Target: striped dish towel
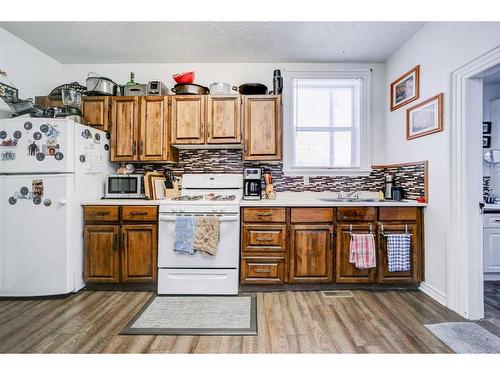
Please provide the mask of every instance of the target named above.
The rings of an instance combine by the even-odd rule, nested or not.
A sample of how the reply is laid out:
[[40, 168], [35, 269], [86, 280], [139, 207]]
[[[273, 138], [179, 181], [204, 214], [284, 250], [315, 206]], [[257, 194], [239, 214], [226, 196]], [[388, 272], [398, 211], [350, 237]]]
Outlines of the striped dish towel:
[[387, 241], [388, 272], [401, 272], [410, 270], [410, 252], [411, 236], [408, 234], [402, 233], [404, 234], [390, 234], [386, 235]]
[[370, 233], [371, 234], [352, 234], [351, 237], [350, 245], [349, 262], [355, 264], [356, 268], [361, 269], [365, 269], [372, 268], [376, 267], [376, 256], [374, 236]]

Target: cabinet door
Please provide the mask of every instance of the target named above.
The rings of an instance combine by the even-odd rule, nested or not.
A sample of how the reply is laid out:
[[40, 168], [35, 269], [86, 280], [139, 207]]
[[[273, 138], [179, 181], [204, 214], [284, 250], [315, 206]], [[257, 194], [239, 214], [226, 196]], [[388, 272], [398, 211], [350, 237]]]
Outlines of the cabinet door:
[[[370, 233], [370, 224], [341, 224], [337, 226], [336, 255], [336, 282], [341, 283], [372, 283], [376, 281], [376, 268], [366, 269], [359, 269], [355, 267], [355, 265], [349, 262], [350, 240], [351, 242], [350, 230], [352, 226], [352, 233]], [[373, 224], [372, 227], [372, 231], [375, 232], [376, 228]]]
[[484, 239], [483, 237], [484, 245], [484, 272], [500, 272], [500, 228], [489, 228], [484, 230]]
[[312, 282], [331, 282], [333, 278], [333, 226], [329, 225], [291, 225], [290, 240], [290, 256], [289, 279], [289, 283]]
[[[378, 241], [379, 245], [378, 254], [378, 280], [380, 283], [403, 282], [420, 282], [420, 276], [421, 244], [419, 231], [416, 223], [406, 223], [402, 224], [390, 223], [379, 224], [379, 230]], [[405, 233], [406, 231], [411, 234], [410, 257], [410, 270], [403, 272], [389, 272], [388, 267], [387, 244], [387, 239], [382, 233]]]
[[86, 282], [107, 282], [114, 283], [119, 281], [119, 260], [118, 243], [119, 225], [85, 225], [84, 232], [84, 251], [85, 255], [84, 278]]
[[139, 124], [139, 106], [138, 97], [113, 97], [112, 102], [112, 120], [111, 143], [111, 161], [138, 161], [137, 148], [137, 136]]
[[89, 125], [99, 130], [105, 131], [109, 131], [110, 104], [110, 97], [106, 96], [89, 96], [82, 98], [82, 111], [84, 118], [88, 121]]
[[122, 226], [122, 274], [121, 281], [126, 282], [152, 282], [156, 281], [157, 273], [157, 224], [127, 224]]
[[239, 95], [232, 95], [230, 96], [209, 96], [207, 103], [207, 126], [208, 130], [207, 139], [207, 144], [222, 144], [241, 143], [241, 124], [240, 101], [241, 100]]
[[170, 142], [170, 138], [168, 110], [168, 97], [164, 96], [150, 96], [140, 98], [141, 117], [140, 124], [140, 133], [139, 160], [144, 161], [174, 161], [175, 150], [171, 150]]
[[205, 120], [206, 114], [205, 109], [206, 99], [206, 95], [178, 95], [172, 97], [171, 130], [172, 128], [172, 144], [205, 144]]
[[266, 95], [256, 95], [252, 96], [243, 96], [244, 116], [244, 160], [281, 160], [282, 156], [282, 149], [281, 108], [281, 103], [280, 96]]

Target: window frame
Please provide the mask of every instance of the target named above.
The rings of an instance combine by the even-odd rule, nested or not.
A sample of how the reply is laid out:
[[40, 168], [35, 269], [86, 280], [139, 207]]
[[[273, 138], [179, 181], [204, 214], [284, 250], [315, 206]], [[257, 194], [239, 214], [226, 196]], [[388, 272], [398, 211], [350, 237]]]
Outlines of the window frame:
[[[354, 69], [352, 70], [312, 71], [284, 71], [283, 104], [283, 144], [284, 148], [283, 159], [283, 171], [286, 176], [338, 176], [369, 175], [372, 171], [371, 167], [372, 155], [372, 132], [370, 124], [372, 123], [372, 110], [371, 106], [372, 98], [372, 69]], [[359, 118], [359, 167], [306, 167], [293, 165], [295, 159], [294, 154], [293, 103], [293, 86], [292, 84], [294, 79], [357, 79], [361, 80], [360, 89]]]

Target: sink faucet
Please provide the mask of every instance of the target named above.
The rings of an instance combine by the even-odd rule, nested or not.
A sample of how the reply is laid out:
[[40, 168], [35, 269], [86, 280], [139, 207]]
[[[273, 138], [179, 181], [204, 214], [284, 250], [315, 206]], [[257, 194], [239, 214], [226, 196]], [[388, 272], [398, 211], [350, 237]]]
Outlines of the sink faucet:
[[348, 192], [340, 191], [338, 194], [338, 198], [341, 199], [349, 199], [351, 198], [355, 199], [359, 199], [359, 191]]

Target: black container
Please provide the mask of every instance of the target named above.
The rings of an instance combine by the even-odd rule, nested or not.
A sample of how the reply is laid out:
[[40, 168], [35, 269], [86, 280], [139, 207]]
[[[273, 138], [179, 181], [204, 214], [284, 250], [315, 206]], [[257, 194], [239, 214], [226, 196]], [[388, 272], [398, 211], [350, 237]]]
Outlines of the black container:
[[392, 189], [392, 199], [395, 201], [402, 201], [404, 198], [404, 191], [402, 187], [400, 186], [394, 186]]
[[279, 95], [281, 95], [283, 90], [283, 79], [281, 75], [281, 73], [279, 69], [275, 69], [273, 73], [273, 89], [274, 94]]

